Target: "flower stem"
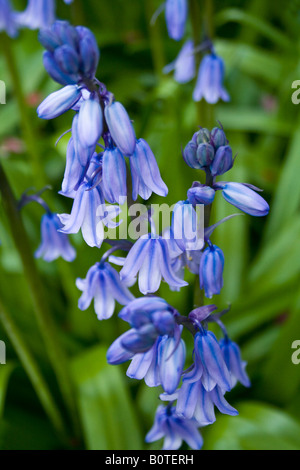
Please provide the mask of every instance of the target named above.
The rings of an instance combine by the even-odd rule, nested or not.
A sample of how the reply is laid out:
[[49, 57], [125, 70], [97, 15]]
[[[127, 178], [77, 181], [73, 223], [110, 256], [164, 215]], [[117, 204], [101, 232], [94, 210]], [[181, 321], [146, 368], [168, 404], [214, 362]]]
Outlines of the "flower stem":
[[24, 225], [17, 207], [17, 203], [13, 194], [11, 187], [1, 164], [0, 165], [0, 191], [5, 212], [10, 225], [11, 232], [22, 262], [25, 277], [30, 291], [34, 306], [34, 310], [39, 327], [45, 343], [45, 345], [63, 397], [71, 418], [76, 436], [79, 436], [79, 422], [76, 399], [73, 384], [68, 366], [67, 359], [59, 341], [59, 334], [50, 312], [49, 307], [39, 273], [38, 273], [32, 251]]
[[36, 147], [36, 139], [32, 131], [30, 115], [24, 94], [22, 80], [16, 63], [14, 51], [12, 44], [12, 40], [3, 32], [0, 36], [0, 43], [2, 46], [2, 52], [5, 58], [7, 66], [12, 82], [14, 96], [17, 102], [19, 111], [22, 134], [25, 142], [26, 148], [31, 160], [32, 169], [35, 181], [37, 186], [45, 186], [45, 175], [40, 162], [39, 154]]
[[54, 401], [50, 391], [32, 354], [24, 340], [20, 331], [12, 318], [0, 299], [0, 320], [25, 370], [46, 413], [53, 426], [62, 440], [62, 441], [67, 442], [67, 435], [60, 411], [57, 407]]

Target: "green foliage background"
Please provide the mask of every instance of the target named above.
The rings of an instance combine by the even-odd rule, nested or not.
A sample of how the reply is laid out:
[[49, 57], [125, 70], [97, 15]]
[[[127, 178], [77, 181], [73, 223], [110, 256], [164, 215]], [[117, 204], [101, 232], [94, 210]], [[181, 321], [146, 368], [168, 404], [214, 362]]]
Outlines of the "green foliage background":
[[[249, 390], [238, 386], [227, 396], [230, 403], [239, 410], [240, 417], [229, 417], [218, 414], [216, 423], [202, 430], [206, 449], [269, 449], [292, 450], [300, 448], [300, 367], [291, 362], [292, 342], [300, 338], [300, 183], [300, 108], [291, 102], [292, 82], [300, 78], [300, 1], [288, 0], [283, 4], [278, 0], [214, 0], [215, 47], [226, 63], [225, 85], [231, 96], [231, 103], [215, 105], [213, 122], [206, 122], [207, 112], [192, 101], [193, 83], [179, 86], [170, 75], [162, 75], [162, 68], [176, 57], [181, 45], [168, 38], [163, 14], [151, 28], [151, 18], [161, 0], [75, 0], [71, 8], [58, 0], [58, 17], [88, 26], [96, 35], [101, 52], [98, 76], [124, 105], [133, 119], [137, 136], [147, 139], [157, 158], [163, 178], [170, 189], [166, 201], [154, 196], [150, 201], [173, 203], [186, 198], [186, 192], [194, 180], [203, 179], [202, 175], [186, 167], [181, 156], [181, 150], [199, 126], [214, 126], [217, 119], [222, 123], [234, 152], [238, 154], [235, 165], [225, 178], [241, 182], [248, 182], [262, 188], [271, 208], [267, 218], [236, 217], [218, 228], [212, 241], [221, 247], [225, 255], [224, 290], [213, 300], [221, 310], [231, 303], [232, 307], [225, 320], [231, 337], [240, 344], [252, 385]], [[80, 234], [72, 237], [78, 256], [72, 265], [60, 260], [51, 264], [38, 260], [37, 264], [52, 317], [58, 326], [59, 339], [67, 354], [69, 367], [74, 379], [82, 425], [80, 437], [63, 444], [45, 414], [34, 389], [6, 332], [0, 323], [0, 338], [7, 343], [7, 365], [0, 366], [0, 449], [159, 449], [161, 442], [149, 447], [144, 442], [144, 436], [151, 427], [160, 391], [128, 379], [125, 374], [126, 366], [107, 366], [105, 355], [108, 346], [126, 327], [116, 316], [104, 323], [97, 320], [92, 307], [86, 312], [78, 311], [77, 302], [80, 294], [75, 285], [75, 277], [84, 277], [89, 267], [97, 261], [108, 245], [99, 249], [86, 247]], [[17, 198], [29, 187], [40, 189], [47, 183], [54, 188], [44, 196], [54, 212], [69, 212], [72, 202], [58, 195], [64, 170], [67, 135], [55, 146], [56, 139], [71, 126], [72, 112], [50, 122], [39, 121], [36, 114], [36, 105], [58, 86], [47, 75], [42, 66], [42, 49], [37, 40], [37, 32], [23, 31], [11, 45], [26, 98], [36, 103], [27, 107], [29, 122], [34, 134], [34, 144], [38, 157], [38, 166], [26, 150], [16, 153], [6, 152], [7, 138], [23, 136], [18, 105], [3, 49], [0, 58], [0, 77], [7, 84], [7, 104], [0, 107], [0, 143], [1, 161]], [[4, 308], [14, 320], [45, 378], [67, 422], [67, 416], [33, 311], [34, 307], [20, 258], [11, 236], [7, 218], [0, 205], [0, 294]], [[42, 209], [34, 204], [23, 209], [22, 215], [33, 252], [39, 244]], [[193, 307], [193, 284], [176, 294], [163, 285], [160, 293], [185, 316]], [[218, 195], [212, 216], [214, 222], [235, 211]]]

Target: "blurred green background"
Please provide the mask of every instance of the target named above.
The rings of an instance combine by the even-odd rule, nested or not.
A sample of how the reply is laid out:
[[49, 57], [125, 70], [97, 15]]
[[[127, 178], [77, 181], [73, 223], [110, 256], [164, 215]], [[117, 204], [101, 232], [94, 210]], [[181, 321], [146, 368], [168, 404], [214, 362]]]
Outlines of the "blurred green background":
[[[145, 138], [153, 149], [169, 191], [167, 199], [152, 197], [151, 202], [172, 204], [186, 198], [186, 192], [194, 180], [203, 180], [203, 176], [185, 165], [180, 152], [200, 125], [215, 127], [217, 120], [222, 123], [234, 152], [238, 154], [233, 168], [225, 177], [229, 180], [250, 183], [264, 189], [263, 195], [272, 208], [267, 218], [237, 217], [218, 227], [212, 241], [223, 249], [225, 257], [224, 290], [212, 300], [221, 309], [232, 306], [224, 321], [232, 338], [240, 344], [252, 385], [250, 389], [238, 386], [225, 397], [241, 413], [237, 418], [217, 414], [217, 422], [203, 429], [204, 449], [300, 449], [300, 366], [292, 363], [292, 343], [300, 338], [300, 183], [300, 107], [291, 102], [293, 80], [300, 80], [300, 0], [287, 0], [283, 5], [281, 0], [215, 0], [213, 20], [216, 52], [224, 58], [226, 66], [225, 85], [231, 97], [230, 104], [219, 103], [210, 110], [202, 102], [198, 107], [192, 100], [193, 83], [179, 86], [170, 75], [162, 75], [162, 68], [176, 58], [181, 44], [168, 39], [163, 13], [152, 27], [149, 21], [162, 0], [75, 0], [71, 7], [57, 0], [57, 16], [89, 27], [97, 37], [101, 55], [97, 76], [126, 108], [133, 120], [137, 136]], [[160, 391], [128, 379], [125, 374], [128, 364], [116, 367], [106, 365], [106, 349], [126, 327], [115, 315], [108, 321], [98, 322], [92, 306], [83, 313], [76, 307], [80, 294], [75, 285], [76, 277], [85, 277], [87, 271], [107, 248], [106, 243], [100, 250], [86, 246], [80, 234], [71, 237], [78, 256], [72, 265], [60, 260], [50, 264], [38, 259], [36, 264], [43, 289], [42, 297], [56, 325], [57, 337], [67, 356], [67, 365], [74, 380], [82, 428], [76, 436], [69, 421], [34, 313], [35, 308], [21, 260], [13, 240], [6, 214], [0, 205], [0, 309], [12, 318], [46, 382], [67, 424], [69, 440], [67, 444], [58, 437], [40, 403], [37, 392], [11, 339], [0, 322], [0, 338], [7, 344], [7, 365], [0, 365], [0, 449], [160, 449], [162, 444], [144, 445], [144, 436], [152, 425]], [[47, 76], [42, 63], [42, 48], [37, 41], [37, 31], [23, 31], [16, 40], [1, 41], [0, 78], [7, 84], [7, 104], [0, 106], [0, 160], [18, 199], [29, 188], [42, 189], [48, 183], [54, 189], [43, 194], [54, 213], [69, 212], [72, 201], [58, 195], [63, 176], [68, 135], [55, 147], [57, 138], [72, 125], [72, 112], [50, 122], [38, 120], [35, 107], [50, 93], [60, 87]], [[40, 220], [44, 210], [32, 203], [21, 211], [33, 253], [40, 241]], [[185, 316], [193, 307], [193, 283], [176, 294], [163, 285], [159, 293]], [[15, 63], [26, 102], [27, 124], [22, 121], [5, 47], [9, 47], [11, 60]], [[218, 193], [212, 216], [212, 222], [235, 212]], [[189, 23], [186, 36], [193, 34]], [[198, 0], [201, 10], [205, 0]], [[15, 3], [24, 8], [22, 0]]]

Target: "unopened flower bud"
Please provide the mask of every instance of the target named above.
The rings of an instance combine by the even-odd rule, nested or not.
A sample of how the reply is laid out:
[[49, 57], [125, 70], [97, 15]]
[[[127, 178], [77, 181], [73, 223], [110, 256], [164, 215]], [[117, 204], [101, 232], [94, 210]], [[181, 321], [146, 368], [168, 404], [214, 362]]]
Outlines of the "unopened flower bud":
[[218, 127], [216, 127], [212, 129], [211, 134], [211, 144], [215, 147], [216, 151], [219, 147], [224, 146], [228, 143], [226, 136], [224, 131]]
[[201, 168], [204, 168], [209, 166], [212, 162], [214, 158], [215, 154], [215, 152], [213, 146], [209, 144], [205, 143], [204, 144], [200, 144], [197, 149], [197, 159]]
[[228, 146], [223, 146], [219, 147], [217, 151], [214, 159], [212, 163], [210, 168], [212, 176], [222, 175], [228, 171], [232, 168], [233, 164], [232, 150], [230, 146], [226, 145]]

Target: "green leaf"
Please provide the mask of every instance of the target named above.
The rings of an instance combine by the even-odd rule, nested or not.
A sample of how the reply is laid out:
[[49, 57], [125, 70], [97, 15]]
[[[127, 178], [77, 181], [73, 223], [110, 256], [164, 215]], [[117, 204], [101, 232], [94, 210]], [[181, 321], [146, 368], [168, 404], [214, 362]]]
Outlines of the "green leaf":
[[292, 355], [295, 350], [292, 347], [293, 342], [300, 339], [300, 296], [298, 292], [298, 297], [294, 306], [281, 328], [280, 335], [269, 352], [267, 361], [263, 370], [263, 390], [276, 390], [276, 396], [273, 397], [273, 401], [281, 404], [288, 403], [292, 400], [299, 389], [300, 379], [300, 365], [292, 363]]
[[119, 367], [108, 365], [106, 358], [106, 348], [102, 347], [95, 347], [81, 354], [73, 360], [72, 367], [73, 375], [77, 386], [79, 405], [86, 444], [88, 450], [138, 450], [143, 448], [142, 439], [132, 401], [129, 395], [123, 375]]
[[206, 449], [215, 450], [298, 450], [300, 446], [300, 423], [292, 418], [289, 414], [267, 404], [258, 402], [243, 402], [245, 403], [233, 405], [239, 410], [239, 416], [233, 417], [223, 415], [217, 417], [217, 421], [213, 425], [208, 427], [204, 432], [204, 444]]
[[290, 141], [289, 149], [283, 167], [282, 165], [281, 176], [277, 186], [274, 200], [271, 206], [267, 230], [267, 237], [271, 238], [275, 232], [279, 230], [287, 224], [295, 214], [298, 209], [300, 200], [300, 187], [299, 183], [300, 163], [299, 155], [300, 137], [300, 120], [298, 120], [295, 131]]
[[17, 365], [13, 362], [9, 362], [0, 366], [0, 419], [3, 415], [5, 402], [6, 393], [8, 384], [10, 377], [16, 366]]
[[292, 51], [294, 50], [294, 43], [284, 34], [279, 30], [271, 25], [267, 22], [262, 19], [250, 14], [243, 10], [233, 8], [229, 8], [220, 12], [216, 17], [215, 21], [218, 25], [222, 25], [231, 22], [235, 22], [243, 24], [241, 25], [246, 25], [258, 31], [264, 36], [272, 41], [280, 47]]

